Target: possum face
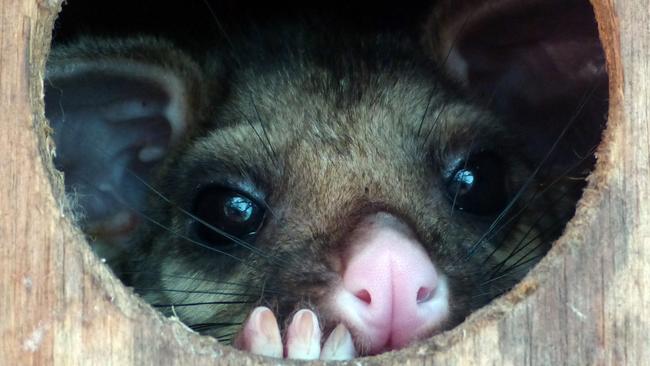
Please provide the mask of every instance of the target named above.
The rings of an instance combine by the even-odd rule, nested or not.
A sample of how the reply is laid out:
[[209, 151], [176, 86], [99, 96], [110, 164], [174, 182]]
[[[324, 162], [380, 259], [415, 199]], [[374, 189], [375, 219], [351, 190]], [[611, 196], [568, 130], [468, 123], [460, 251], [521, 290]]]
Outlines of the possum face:
[[[354, 57], [318, 64], [311, 59], [286, 61], [268, 73], [242, 70], [217, 116], [203, 134], [189, 142], [163, 172], [156, 184], [162, 194], [181, 208], [164, 204], [155, 208], [157, 220], [180, 236], [156, 228], [148, 239], [147, 256], [155, 259], [152, 271], [162, 274], [145, 288], [201, 289], [212, 294], [206, 296], [186, 293], [147, 293], [152, 302], [172, 304], [214, 302], [203, 306], [176, 308], [176, 313], [190, 324], [216, 323], [226, 314], [242, 321], [250, 310], [249, 303], [224, 305], [233, 295], [214, 296], [222, 285], [164, 277], [163, 273], [191, 273], [225, 282], [249, 285], [244, 299], [254, 299], [273, 308], [282, 320], [303, 306], [317, 309], [327, 332], [341, 322], [351, 329], [361, 353], [373, 353], [397, 347], [450, 325], [487, 299], [495, 287], [482, 283], [487, 280], [482, 270], [501, 264], [514, 245], [530, 239], [539, 250], [512, 257], [512, 264], [541, 254], [548, 226], [561, 214], [544, 200], [531, 200], [531, 189], [521, 190], [522, 200], [535, 207], [500, 223], [500, 232], [480, 238], [530, 176], [532, 169], [516, 152], [515, 144], [497, 119], [487, 112], [445, 91], [445, 86], [413, 62], [402, 65], [393, 56], [386, 66]], [[507, 274], [497, 285], [510, 286], [513, 278]], [[358, 71], [352, 74], [339, 73], [344, 64]], [[202, 249], [187, 243], [187, 238], [207, 246]], [[546, 212], [545, 219], [535, 222], [538, 212]], [[373, 46], [386, 52], [387, 47], [379, 43]], [[497, 250], [498, 241], [508, 252]]]
[[[472, 311], [510, 288], [544, 255], [573, 212], [585, 172], [592, 162], [588, 153], [598, 139], [578, 145], [561, 141], [581, 125], [571, 116], [587, 102], [566, 113], [563, 106], [547, 108], [555, 100], [576, 101], [603, 77], [601, 53], [584, 51], [582, 62], [568, 56], [582, 71], [586, 63], [597, 68], [578, 82], [553, 88], [534, 81], [564, 80], [568, 71], [537, 63], [512, 70], [494, 66], [493, 53], [481, 51], [478, 63], [466, 57], [477, 52], [475, 39], [484, 25], [493, 28], [493, 20], [526, 9], [518, 6], [480, 10], [476, 19], [456, 14], [441, 2], [425, 31], [425, 49], [403, 35], [358, 36], [350, 32], [318, 31], [304, 25], [261, 30], [233, 37], [229, 48], [212, 50], [204, 63], [196, 61], [167, 42], [144, 37], [123, 40], [87, 39], [56, 49], [48, 67], [47, 113], [54, 125], [60, 153], [56, 164], [64, 170], [70, 191], [80, 191], [87, 230], [98, 235], [118, 274], [150, 303], [201, 332], [229, 342], [238, 334], [238, 347], [264, 354], [279, 355], [254, 348], [259, 311], [250, 312], [261, 304], [272, 309], [290, 344], [302, 308], [312, 310], [323, 333], [333, 335], [341, 324], [349, 333], [355, 355], [369, 355], [399, 348], [458, 324]], [[522, 54], [543, 54], [556, 63], [566, 56], [532, 41]], [[516, 76], [530, 83], [528, 95], [511, 86]], [[542, 122], [549, 129], [543, 139], [527, 132]], [[467, 88], [474, 85], [479, 93], [470, 98]], [[500, 100], [485, 102], [484, 94]], [[536, 113], [540, 105], [549, 113]]]

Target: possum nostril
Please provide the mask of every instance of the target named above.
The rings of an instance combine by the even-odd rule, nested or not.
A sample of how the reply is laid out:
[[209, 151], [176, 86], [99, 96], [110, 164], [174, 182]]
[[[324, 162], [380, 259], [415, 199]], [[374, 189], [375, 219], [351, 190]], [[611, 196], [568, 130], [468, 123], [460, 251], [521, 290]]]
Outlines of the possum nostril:
[[370, 304], [372, 299], [370, 294], [367, 290], [363, 289], [365, 290], [361, 290], [356, 293], [355, 296], [362, 301], [367, 304]]
[[417, 295], [416, 300], [418, 304], [421, 303], [425, 302], [431, 299], [433, 295], [433, 289], [431, 288], [424, 287], [420, 287], [417, 293]]

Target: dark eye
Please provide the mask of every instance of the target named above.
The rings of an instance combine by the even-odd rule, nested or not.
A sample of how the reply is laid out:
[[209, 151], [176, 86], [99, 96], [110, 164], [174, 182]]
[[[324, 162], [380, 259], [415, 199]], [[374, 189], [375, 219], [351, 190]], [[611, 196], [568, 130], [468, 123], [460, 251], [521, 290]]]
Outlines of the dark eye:
[[249, 239], [256, 234], [260, 227], [264, 218], [264, 209], [250, 197], [235, 190], [219, 186], [209, 186], [202, 189], [196, 197], [194, 203], [193, 214], [218, 231], [198, 221], [194, 222], [194, 231], [197, 237], [206, 244], [224, 246], [234, 244], [232, 240], [221, 234], [219, 230], [231, 236], [244, 240]]
[[480, 152], [480, 153], [472, 155], [458, 166], [447, 182], [447, 192], [455, 209], [478, 215], [489, 215], [496, 214], [504, 208], [507, 202], [506, 173], [503, 162], [496, 154], [488, 152]]

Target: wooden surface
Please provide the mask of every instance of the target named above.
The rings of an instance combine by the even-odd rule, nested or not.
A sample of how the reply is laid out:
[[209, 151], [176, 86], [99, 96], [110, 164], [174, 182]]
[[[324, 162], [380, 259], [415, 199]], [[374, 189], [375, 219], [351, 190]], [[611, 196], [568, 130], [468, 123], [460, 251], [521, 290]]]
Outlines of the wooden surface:
[[[359, 360], [366, 364], [525, 365], [584, 365], [650, 365], [650, 98], [650, 8], [646, 0], [594, 0], [609, 62], [611, 108], [605, 142], [599, 151], [599, 163], [575, 218], [553, 250], [520, 286], [452, 331], [402, 351]], [[50, 161], [51, 147], [43, 114], [42, 83], [45, 56], [54, 17], [60, 5], [57, 0], [0, 0], [0, 203], [0, 365], [130, 365], [264, 364], [267, 360], [246, 355], [189, 332], [177, 322], [163, 318], [128, 292], [90, 252], [82, 237], [64, 214], [61, 178], [54, 173]]]

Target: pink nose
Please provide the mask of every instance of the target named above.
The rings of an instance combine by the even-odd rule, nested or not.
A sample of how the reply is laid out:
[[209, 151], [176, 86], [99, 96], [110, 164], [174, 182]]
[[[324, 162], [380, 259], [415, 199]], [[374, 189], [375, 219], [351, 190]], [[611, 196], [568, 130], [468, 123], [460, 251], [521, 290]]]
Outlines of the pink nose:
[[403, 347], [411, 341], [428, 334], [448, 316], [448, 302], [446, 286], [423, 247], [412, 235], [408, 227], [392, 215], [380, 213], [366, 219], [360, 226], [351, 240], [351, 250], [343, 276], [342, 286], [335, 297], [335, 308], [340, 317], [358, 333], [360, 343], [364, 344], [370, 354]]

